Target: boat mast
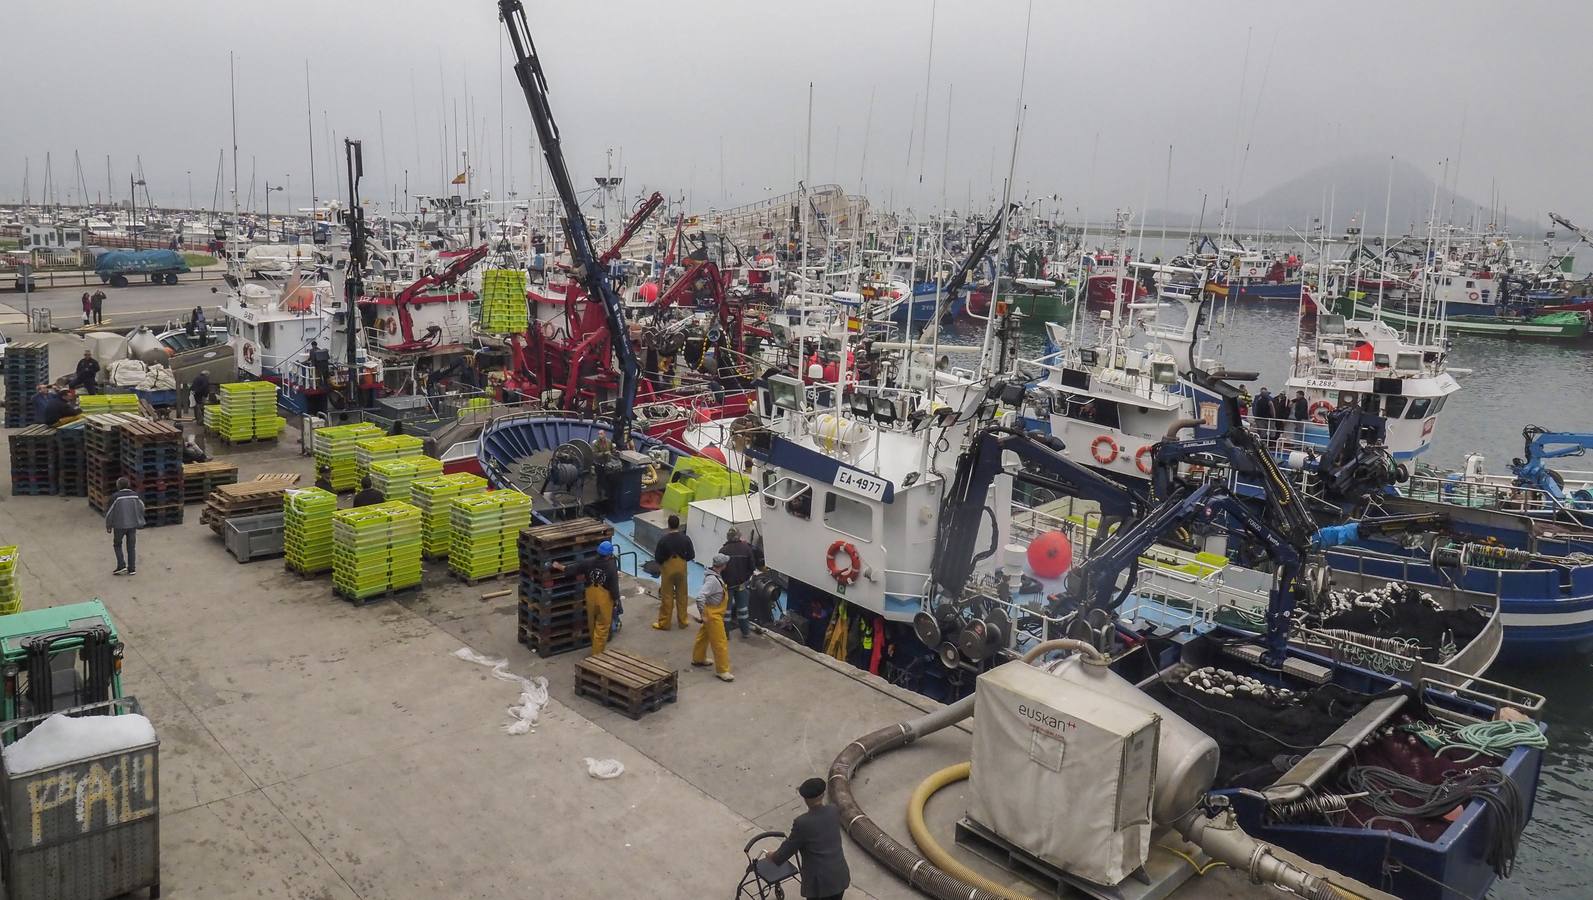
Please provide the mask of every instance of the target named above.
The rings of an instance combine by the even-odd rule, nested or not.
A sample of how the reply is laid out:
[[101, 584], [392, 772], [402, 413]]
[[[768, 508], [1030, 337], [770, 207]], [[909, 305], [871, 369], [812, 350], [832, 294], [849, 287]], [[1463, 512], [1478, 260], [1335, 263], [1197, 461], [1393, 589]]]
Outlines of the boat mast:
[[318, 195], [316, 185], [314, 140], [313, 135], [313, 118], [311, 102], [310, 75], [308, 60], [305, 60], [306, 100], [307, 147], [309, 151], [309, 172], [312, 195], [311, 213], [312, 221], [312, 238], [313, 240], [315, 218], [318, 207]]
[[[1024, 114], [1026, 107], [1023, 100], [1026, 83], [1027, 60], [1031, 35], [1033, 0], [1027, 4], [1024, 47], [1020, 67], [1020, 79], [1013, 137], [1009, 159], [1009, 170], [1004, 182], [1000, 210], [1004, 213], [1010, 209], [1012, 182], [1021, 135]], [[988, 368], [991, 345], [995, 332], [995, 321], [998, 315], [998, 306], [1001, 262], [1005, 259], [1008, 245], [1009, 221], [1003, 218], [1000, 229], [999, 246], [984, 339], [982, 344], [980, 367], [981, 374], [991, 374]]]

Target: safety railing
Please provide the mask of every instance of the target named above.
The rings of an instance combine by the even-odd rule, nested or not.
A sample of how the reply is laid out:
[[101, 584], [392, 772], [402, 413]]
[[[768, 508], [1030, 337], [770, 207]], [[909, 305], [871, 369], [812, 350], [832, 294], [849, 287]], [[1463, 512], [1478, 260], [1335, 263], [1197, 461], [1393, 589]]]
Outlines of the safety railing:
[[1471, 478], [1453, 478], [1422, 476], [1412, 476], [1408, 482], [1400, 487], [1401, 494], [1411, 499], [1440, 502], [1463, 507], [1521, 513], [1551, 511], [1562, 505], [1547, 493], [1539, 489], [1515, 485], [1507, 481], [1488, 481]]

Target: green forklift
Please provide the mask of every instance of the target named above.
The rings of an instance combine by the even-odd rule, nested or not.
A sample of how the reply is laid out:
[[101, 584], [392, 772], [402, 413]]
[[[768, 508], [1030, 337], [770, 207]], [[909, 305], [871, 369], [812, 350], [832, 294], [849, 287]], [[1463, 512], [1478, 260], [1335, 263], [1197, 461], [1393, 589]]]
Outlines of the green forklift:
[[[0, 702], [0, 724], [122, 698], [121, 672], [125, 648], [103, 602], [97, 599], [80, 603], [29, 610], [0, 617], [0, 667], [4, 676], [4, 692]], [[3, 729], [5, 744], [27, 733], [16, 729]]]

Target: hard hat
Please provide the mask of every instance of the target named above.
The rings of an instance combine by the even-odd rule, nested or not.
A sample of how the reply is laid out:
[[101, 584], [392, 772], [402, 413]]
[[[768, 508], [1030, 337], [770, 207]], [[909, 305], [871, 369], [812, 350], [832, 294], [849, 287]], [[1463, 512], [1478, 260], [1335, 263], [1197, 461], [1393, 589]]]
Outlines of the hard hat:
[[612, 542], [605, 540], [598, 545], [598, 553], [602, 556], [612, 556], [615, 552], [615, 548]]

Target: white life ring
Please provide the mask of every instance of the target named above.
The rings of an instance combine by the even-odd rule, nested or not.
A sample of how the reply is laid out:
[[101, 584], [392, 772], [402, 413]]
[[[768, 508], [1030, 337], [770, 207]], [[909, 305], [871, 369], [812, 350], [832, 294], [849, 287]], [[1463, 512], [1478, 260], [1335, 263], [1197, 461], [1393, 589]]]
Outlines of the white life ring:
[[1475, 302], [1479, 300], [1481, 295], [1476, 291], [1471, 291], [1468, 295], [1468, 299]]
[[1251, 276], [1255, 276], [1259, 275], [1259, 268], [1251, 267], [1248, 274]]

